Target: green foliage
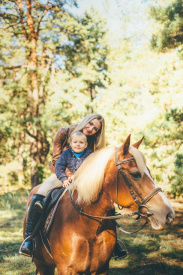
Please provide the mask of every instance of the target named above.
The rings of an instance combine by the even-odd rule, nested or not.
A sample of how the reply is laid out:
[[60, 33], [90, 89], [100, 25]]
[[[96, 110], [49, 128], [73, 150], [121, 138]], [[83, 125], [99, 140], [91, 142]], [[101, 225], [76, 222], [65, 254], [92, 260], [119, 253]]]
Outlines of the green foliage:
[[159, 30], [158, 33], [154, 34], [152, 38], [152, 46], [160, 51], [163, 50], [178, 48], [182, 53], [183, 47], [182, 49], [183, 39], [183, 1], [181, 0], [176, 0], [174, 1], [168, 1], [167, 4], [159, 6], [155, 6], [151, 8], [151, 14], [155, 19], [156, 20], [160, 22], [162, 26]]
[[38, 167], [38, 171], [39, 183], [40, 185], [43, 181], [44, 175], [44, 165], [40, 165]]
[[18, 174], [16, 172], [12, 171], [8, 173], [8, 181], [9, 181], [11, 185], [16, 185], [18, 182]]
[[171, 194], [175, 197], [182, 195], [182, 175], [181, 168], [182, 170], [181, 157], [183, 155], [176, 152], [181, 152], [182, 148], [183, 126], [183, 122], [181, 118], [182, 114], [181, 110], [175, 109], [171, 109], [171, 110], [160, 115], [156, 120], [149, 124], [147, 129], [141, 133], [146, 136], [145, 142], [146, 148], [151, 147], [150, 157], [152, 160], [151, 166], [153, 166], [155, 170], [156, 178], [157, 182], [162, 182], [165, 190], [170, 194]]
[[171, 187], [171, 191], [169, 192], [175, 196], [173, 197], [178, 197], [183, 194], [183, 183], [182, 185], [183, 177], [183, 154], [177, 154], [176, 156], [175, 165], [174, 174], [175, 174], [172, 178]]
[[181, 110], [175, 109], [171, 109], [171, 112], [166, 114], [167, 121], [168, 120], [172, 119], [171, 118], [180, 125], [183, 120], [183, 111]]

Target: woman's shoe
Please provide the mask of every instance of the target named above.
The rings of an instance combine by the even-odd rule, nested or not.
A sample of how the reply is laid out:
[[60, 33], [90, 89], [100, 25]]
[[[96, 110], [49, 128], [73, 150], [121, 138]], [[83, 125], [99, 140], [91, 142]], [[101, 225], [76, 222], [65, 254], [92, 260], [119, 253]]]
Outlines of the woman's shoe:
[[26, 226], [25, 239], [29, 239], [27, 240], [25, 240], [21, 246], [20, 249], [19, 253], [24, 255], [27, 256], [32, 256], [33, 244], [32, 240], [29, 238], [32, 234], [38, 221], [40, 217], [40, 213], [34, 208], [34, 205], [36, 201], [41, 199], [43, 196], [39, 194], [33, 194], [32, 200], [30, 204], [29, 211], [28, 213]]
[[123, 250], [120, 246], [118, 242], [116, 242], [113, 253], [113, 256], [115, 260], [120, 259], [121, 259], [127, 256], [128, 252], [127, 250]]
[[29, 240], [25, 241], [25, 242], [21, 248], [20, 253], [21, 254], [25, 256], [31, 257], [32, 256], [32, 252], [33, 248], [32, 240]]

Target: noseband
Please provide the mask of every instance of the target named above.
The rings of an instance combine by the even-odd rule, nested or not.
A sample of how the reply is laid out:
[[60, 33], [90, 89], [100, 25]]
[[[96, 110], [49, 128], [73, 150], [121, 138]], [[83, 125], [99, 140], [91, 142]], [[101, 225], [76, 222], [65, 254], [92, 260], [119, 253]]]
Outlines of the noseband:
[[[118, 172], [121, 174], [126, 184], [129, 189], [130, 193], [133, 198], [135, 202], [138, 206], [138, 212], [139, 216], [147, 217], [147, 218], [153, 215], [149, 210], [145, 204], [154, 196], [159, 192], [162, 192], [162, 189], [159, 187], [154, 190], [148, 195], [144, 198], [142, 197], [138, 191], [132, 184], [124, 172], [122, 168], [121, 164], [132, 161], [135, 161], [135, 158], [132, 157], [132, 158], [125, 159], [121, 161], [118, 160], [118, 154], [117, 156], [118, 148], [116, 148], [115, 153], [115, 159], [117, 168], [116, 177], [116, 201], [119, 209], [122, 209], [118, 202], [118, 177], [119, 173]], [[144, 214], [141, 213], [142, 208], [146, 208], [147, 210], [148, 211]]]

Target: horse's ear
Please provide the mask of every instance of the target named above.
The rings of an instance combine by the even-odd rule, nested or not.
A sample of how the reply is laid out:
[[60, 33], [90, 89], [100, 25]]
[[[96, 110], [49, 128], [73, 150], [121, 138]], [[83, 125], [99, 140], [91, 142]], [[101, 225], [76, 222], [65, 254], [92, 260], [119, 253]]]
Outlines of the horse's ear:
[[127, 138], [123, 145], [119, 148], [119, 151], [122, 152], [123, 155], [127, 155], [129, 151], [130, 142], [131, 134], [127, 137]]
[[134, 144], [133, 143], [133, 147], [137, 148], [137, 150], [145, 137], [143, 136], [139, 141]]

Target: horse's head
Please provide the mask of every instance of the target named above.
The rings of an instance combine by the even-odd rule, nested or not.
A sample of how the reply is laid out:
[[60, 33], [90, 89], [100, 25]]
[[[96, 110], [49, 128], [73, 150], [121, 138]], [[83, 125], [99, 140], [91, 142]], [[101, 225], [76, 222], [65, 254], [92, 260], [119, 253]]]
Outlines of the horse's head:
[[114, 202], [133, 211], [138, 210], [142, 213], [149, 213], [148, 218], [151, 222], [152, 227], [157, 230], [163, 229], [166, 226], [171, 224], [175, 216], [174, 211], [169, 201], [166, 197], [158, 187], [151, 177], [150, 170], [147, 168], [144, 156], [138, 149], [139, 145], [142, 143], [143, 138], [132, 146], [130, 146], [130, 134], [124, 143], [121, 147], [116, 150], [115, 157], [116, 167], [112, 173], [115, 178], [114, 173], [116, 173], [116, 191], [112, 192]]

